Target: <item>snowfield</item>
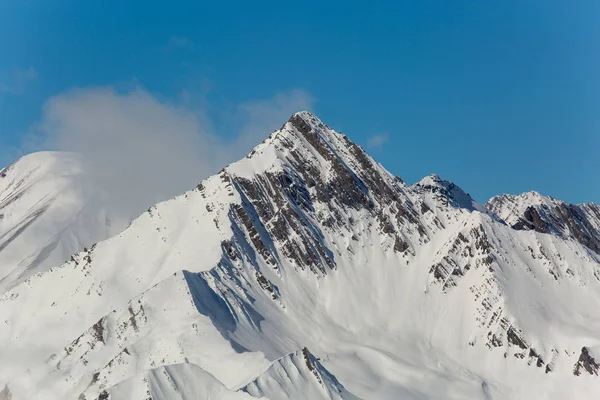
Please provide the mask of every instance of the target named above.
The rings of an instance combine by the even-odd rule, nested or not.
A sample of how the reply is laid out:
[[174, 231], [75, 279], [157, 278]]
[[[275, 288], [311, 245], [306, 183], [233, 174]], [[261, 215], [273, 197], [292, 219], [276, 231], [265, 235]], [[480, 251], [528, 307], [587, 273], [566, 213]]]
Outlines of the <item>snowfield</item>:
[[4, 292], [36, 273], [45, 271], [52, 267], [68, 260], [71, 255], [96, 242], [107, 238], [119, 232], [125, 227], [117, 221], [112, 221], [103, 204], [105, 194], [98, 192], [86, 184], [81, 161], [77, 153], [41, 152], [26, 156], [6, 168], [0, 170], [0, 294]]
[[[0, 183], [2, 199], [0, 226], [3, 238], [14, 237], [0, 252], [0, 272], [7, 278], [0, 305], [0, 399], [138, 399], [142, 400], [205, 399], [533, 399], [593, 398], [600, 390], [600, 273], [600, 210], [593, 204], [575, 206], [539, 195], [501, 196], [482, 206], [457, 186], [433, 174], [411, 187], [388, 172], [355, 144], [307, 112], [299, 112], [244, 158], [174, 199], [153, 206], [117, 235], [90, 245], [110, 235], [101, 208], [58, 188], [61, 170], [74, 170], [69, 166], [53, 166], [42, 158], [62, 159], [65, 155], [32, 155], [39, 167], [20, 161], [7, 169]], [[61, 226], [45, 236], [26, 224], [30, 218], [46, 219]], [[84, 213], [50, 214], [51, 209], [70, 199]], [[54, 240], [60, 250], [36, 264], [26, 261], [45, 253], [39, 250]], [[46, 167], [51, 190], [31, 177]], [[19, 183], [25, 179], [32, 188], [19, 197]]]

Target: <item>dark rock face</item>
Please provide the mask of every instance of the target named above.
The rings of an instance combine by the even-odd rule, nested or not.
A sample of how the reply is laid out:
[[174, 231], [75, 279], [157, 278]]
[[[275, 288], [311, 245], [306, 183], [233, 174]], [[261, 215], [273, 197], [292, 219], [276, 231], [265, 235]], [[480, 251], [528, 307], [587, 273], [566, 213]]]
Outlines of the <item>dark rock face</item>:
[[312, 372], [321, 385], [322, 383], [321, 377], [320, 377], [316, 367], [315, 366], [315, 362], [312, 355], [306, 347], [302, 350], [303, 357], [308, 369]]
[[529, 357], [530, 359], [529, 364], [530, 366], [533, 362], [539, 368], [543, 367], [544, 363], [543, 359], [541, 357], [534, 348], [530, 348], [529, 351]]
[[304, 134], [308, 134], [312, 129], [310, 125], [298, 114], [294, 114], [289, 120], [288, 122], [289, 122], [300, 132]]
[[[376, 167], [376, 163], [368, 156], [362, 148], [351, 141], [345, 135], [339, 135], [340, 140], [350, 157], [345, 159], [325, 140], [323, 130], [329, 128], [309, 114], [303, 117], [296, 113], [289, 121], [302, 135], [319, 155], [329, 162], [334, 172], [334, 177], [326, 181], [321, 178], [321, 187], [317, 186], [318, 191], [317, 198], [325, 204], [335, 199], [347, 207], [372, 209], [374, 207], [373, 200], [381, 204], [389, 204], [399, 200], [401, 191], [398, 185], [401, 181], [396, 180], [392, 182], [386, 181]], [[317, 178], [321, 176], [321, 171], [304, 167], [300, 164], [308, 164], [306, 160], [297, 152], [292, 152], [292, 156], [305, 181], [319, 185]], [[311, 173], [312, 177], [306, 176], [307, 171]], [[291, 150], [293, 143], [287, 143]], [[310, 125], [305, 119], [310, 119]]]
[[512, 226], [514, 229], [521, 230], [529, 230], [527, 229], [535, 230], [542, 233], [548, 233], [549, 231], [548, 225], [542, 218], [536, 209], [532, 205], [526, 209], [522, 219]]
[[507, 331], [507, 339], [509, 343], [518, 347], [524, 350], [528, 348], [528, 346], [525, 341], [521, 336], [522, 334], [515, 329], [515, 328], [511, 326]]
[[104, 330], [103, 321], [101, 318], [97, 323], [93, 325], [92, 329], [93, 329], [94, 336], [98, 342], [102, 342], [104, 345]]
[[[306, 218], [305, 213], [313, 213], [312, 201], [304, 182], [300, 179], [285, 173], [280, 174], [267, 174], [252, 181], [238, 177], [234, 178], [238, 190], [246, 200], [243, 205], [234, 205], [233, 210], [249, 234], [252, 242], [267, 263], [276, 266], [278, 255], [273, 239], [276, 240], [284, 257], [293, 261], [301, 268], [308, 268], [315, 272], [325, 273], [327, 269], [336, 268], [330, 250], [325, 247], [322, 240], [322, 232]], [[299, 237], [301, 241], [292, 240], [291, 237]]]
[[103, 390], [99, 395], [97, 399], [100, 400], [108, 400], [110, 396], [106, 390]]
[[383, 204], [391, 202], [396, 202], [399, 198], [398, 193], [383, 180], [381, 175], [374, 167], [373, 163], [366, 154], [363, 149], [344, 136], [344, 139], [349, 147], [353, 155], [358, 162], [363, 173], [363, 178], [366, 184], [372, 191], [377, 199]]
[[476, 228], [472, 228], [467, 232], [459, 232], [447, 254], [442, 257], [440, 261], [430, 267], [429, 273], [432, 274], [437, 284], [442, 285], [442, 290], [445, 292], [453, 287], [457, 286], [459, 280], [472, 268], [477, 269], [481, 267], [489, 268], [493, 261], [491, 254], [491, 245], [485, 231], [481, 225]]
[[[579, 206], [568, 204], [570, 205], [562, 204], [558, 208], [557, 213], [560, 217], [560, 222], [567, 227], [572, 236], [578, 241], [600, 255], [600, 232], [593, 227], [587, 217]], [[594, 210], [593, 204], [591, 209]], [[596, 206], [596, 212], [598, 211]]]
[[394, 243], [394, 251], [398, 253], [403, 253], [407, 251], [410, 247], [410, 246], [407, 242], [403, 240], [399, 237], [396, 237], [396, 239]]
[[[343, 135], [335, 133], [309, 113], [299, 113], [292, 116], [282, 131], [274, 133], [271, 138], [273, 146], [285, 152], [285, 163], [291, 167], [276, 171], [269, 171], [247, 178], [229, 174], [225, 169], [220, 175], [223, 181], [230, 183], [243, 199], [242, 203], [231, 205], [230, 220], [238, 227], [237, 231], [245, 232], [250, 242], [260, 256], [274, 269], [278, 268], [279, 260], [284, 258], [293, 262], [298, 268], [310, 270], [316, 274], [326, 274], [328, 270], [336, 268], [333, 252], [324, 242], [323, 229], [339, 230], [344, 228], [351, 229], [357, 224], [348, 214], [353, 210], [370, 214], [379, 223], [380, 231], [391, 238], [394, 252], [404, 254], [414, 253], [410, 240], [403, 232], [417, 232], [423, 241], [428, 241], [427, 232], [420, 219], [420, 214], [404, 191], [402, 181], [384, 174], [375, 162], [359, 147]], [[222, 244], [224, 254], [233, 262], [237, 256], [233, 249], [235, 245], [224, 240]], [[316, 212], [315, 203], [326, 207], [327, 211]]]
[[322, 203], [329, 204], [336, 202], [347, 208], [361, 209], [374, 207], [368, 196], [368, 189], [362, 180], [350, 169], [321, 137], [302, 117], [295, 115], [290, 120], [293, 126], [301, 132], [312, 148], [317, 151], [319, 155], [328, 161], [333, 171], [333, 176], [326, 180], [322, 177], [322, 172], [317, 168], [298, 151], [292, 142], [283, 142], [291, 151], [291, 161], [301, 175], [301, 180], [316, 189], [316, 199]]
[[598, 362], [590, 353], [588, 347], [583, 347], [578, 361], [574, 366], [573, 375], [580, 376], [584, 370], [591, 375], [597, 375], [600, 368], [600, 364]]

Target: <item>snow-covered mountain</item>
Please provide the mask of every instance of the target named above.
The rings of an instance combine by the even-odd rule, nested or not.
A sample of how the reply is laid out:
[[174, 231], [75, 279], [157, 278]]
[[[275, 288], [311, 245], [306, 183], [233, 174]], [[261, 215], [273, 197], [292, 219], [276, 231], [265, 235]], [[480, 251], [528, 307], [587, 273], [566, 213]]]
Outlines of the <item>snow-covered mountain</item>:
[[[452, 183], [433, 175], [410, 187], [391, 174], [345, 136], [332, 130], [309, 112], [297, 113], [242, 160], [232, 164], [183, 195], [152, 207], [121, 233], [73, 256], [68, 262], [31, 276], [0, 297], [0, 386], [14, 399], [183, 399], [194, 398], [341, 399], [448, 399], [591, 398], [600, 388], [600, 262], [600, 255], [571, 230], [513, 229], [521, 214], [517, 207], [481, 205]], [[526, 208], [534, 204], [523, 199]]]
[[69, 259], [71, 255], [96, 242], [117, 233], [123, 226], [112, 224], [108, 214], [102, 205], [102, 194], [85, 185], [85, 176], [82, 169], [80, 157], [73, 153], [41, 152], [28, 155], [0, 171], [0, 294], [36, 273], [44, 271]]
[[533, 230], [544, 233], [549, 233], [567, 239], [574, 239], [595, 252], [600, 254], [600, 206], [593, 203], [576, 205], [567, 203], [548, 196], [543, 196], [536, 192], [528, 192], [518, 196], [508, 195], [496, 196], [489, 200], [486, 206], [504, 220], [515, 229], [522, 230]]

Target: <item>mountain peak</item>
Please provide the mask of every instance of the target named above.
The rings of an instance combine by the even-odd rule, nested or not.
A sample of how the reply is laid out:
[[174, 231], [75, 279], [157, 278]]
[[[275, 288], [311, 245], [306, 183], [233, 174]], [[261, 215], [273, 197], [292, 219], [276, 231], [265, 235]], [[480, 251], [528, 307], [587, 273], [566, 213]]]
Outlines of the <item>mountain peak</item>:
[[299, 132], [304, 135], [311, 133], [317, 133], [327, 141], [331, 140], [333, 136], [346, 137], [338, 133], [325, 124], [314, 114], [308, 111], [300, 111], [293, 114], [287, 122]]
[[288, 121], [288, 122], [301, 133], [306, 134], [313, 130], [313, 127], [310, 123], [312, 115], [306, 112], [295, 113]]
[[507, 201], [505, 200], [524, 202], [530, 204], [532, 203], [539, 204], [554, 200], [556, 200], [550, 196], [547, 196], [542, 194], [535, 190], [531, 190], [517, 195], [509, 194], [504, 194], [493, 197], [489, 199], [487, 203], [492, 203], [500, 201]]
[[334, 199], [354, 208], [372, 208], [373, 200], [384, 202], [397, 198], [397, 190], [406, 186], [394, 177], [379, 164], [372, 159], [365, 151], [346, 136], [333, 130], [313, 114], [307, 111], [296, 112], [279, 130], [272, 133], [266, 141], [253, 149], [249, 156], [227, 167], [227, 172], [250, 180], [257, 174], [265, 172], [278, 174], [284, 171], [289, 174], [296, 175], [308, 184], [309, 188], [316, 187], [322, 201]]
[[303, 118], [314, 118], [318, 119], [315, 114], [307, 110], [300, 110], [302, 111], [295, 112], [290, 119], [296, 116]]
[[443, 180], [440, 176], [434, 173], [427, 176], [421, 179], [417, 184], [417, 185], [422, 186], [436, 186], [440, 187], [442, 186], [446, 186], [451, 183], [451, 182]]
[[478, 203], [467, 193], [454, 183], [443, 179], [438, 174], [429, 174], [411, 187], [418, 192], [425, 193], [429, 193], [444, 203], [448, 203], [455, 207], [462, 208], [472, 211], [475, 210], [482, 212], [487, 213], [485, 207]]

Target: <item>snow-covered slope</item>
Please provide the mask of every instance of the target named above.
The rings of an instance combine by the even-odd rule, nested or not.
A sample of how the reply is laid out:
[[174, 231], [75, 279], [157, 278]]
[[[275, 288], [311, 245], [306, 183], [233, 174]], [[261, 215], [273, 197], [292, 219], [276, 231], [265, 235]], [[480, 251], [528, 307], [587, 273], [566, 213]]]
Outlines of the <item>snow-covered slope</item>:
[[68, 260], [71, 255], [96, 242], [105, 239], [125, 226], [112, 226], [109, 217], [103, 207], [101, 195], [85, 185], [79, 156], [71, 153], [41, 152], [28, 155], [0, 171], [0, 294], [35, 273], [44, 271], [53, 266]]
[[[179, 383], [194, 379], [235, 394], [273, 398], [410, 399], [452, 399], [587, 398], [600, 390], [598, 351], [600, 343], [600, 256], [570, 237], [512, 228], [453, 184], [433, 175], [410, 187], [392, 175], [345, 136], [332, 130], [309, 112], [298, 113], [248, 155], [183, 195], [150, 208], [123, 232], [76, 255], [66, 263], [33, 276], [0, 297], [0, 379], [14, 399], [98, 399], [150, 390], [157, 396], [167, 374]], [[196, 387], [191, 383], [176, 384], [166, 398], [183, 398], [185, 391]]]
[[211, 375], [194, 364], [177, 364], [163, 366], [146, 371], [126, 380], [103, 392], [99, 395], [98, 399], [103, 400], [216, 400], [254, 400], [251, 396], [245, 393], [230, 391], [224, 385]]
[[260, 398], [265, 397], [273, 400], [286, 399], [309, 400], [354, 400], [359, 399], [346, 390], [333, 375], [328, 372], [308, 349], [304, 348], [275, 361], [267, 371], [245, 387], [243, 390], [255, 397]]
[[529, 192], [517, 196], [509, 195], [495, 196], [486, 203], [486, 207], [504, 220], [515, 229], [522, 230], [535, 230], [539, 232], [553, 234], [563, 238], [576, 240], [596, 253], [600, 254], [600, 206], [593, 203], [574, 205], [548, 196], [544, 196], [536, 192]]

